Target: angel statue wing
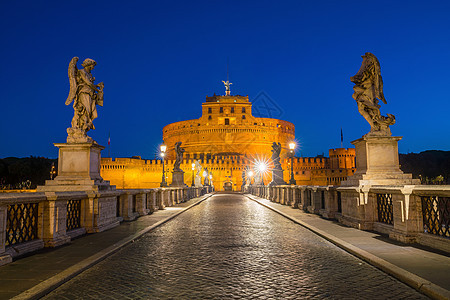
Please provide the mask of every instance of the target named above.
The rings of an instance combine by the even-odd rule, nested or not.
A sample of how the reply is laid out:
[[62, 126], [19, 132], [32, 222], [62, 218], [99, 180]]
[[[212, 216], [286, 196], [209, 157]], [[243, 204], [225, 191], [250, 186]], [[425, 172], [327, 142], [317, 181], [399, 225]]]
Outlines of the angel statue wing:
[[379, 62], [377, 58], [375, 57], [376, 63], [376, 67], [377, 71], [376, 73], [377, 75], [374, 82], [376, 89], [377, 93], [376, 97], [381, 100], [382, 100], [384, 104], [387, 104], [387, 102], [384, 96], [383, 87], [383, 82], [381, 74], [381, 70]]
[[76, 95], [77, 85], [76, 78], [77, 72], [78, 70], [76, 65], [79, 58], [77, 57], [73, 57], [69, 64], [68, 70], [68, 74], [70, 85], [69, 95], [68, 96], [66, 100], [65, 105], [69, 105], [72, 102]]

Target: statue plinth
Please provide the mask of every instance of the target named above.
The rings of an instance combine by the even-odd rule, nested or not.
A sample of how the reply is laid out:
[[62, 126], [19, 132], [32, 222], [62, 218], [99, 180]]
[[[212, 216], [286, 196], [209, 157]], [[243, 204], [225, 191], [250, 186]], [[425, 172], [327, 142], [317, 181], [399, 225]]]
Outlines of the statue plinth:
[[104, 181], [100, 174], [101, 151], [105, 147], [98, 145], [95, 141], [83, 143], [55, 143], [54, 145], [59, 148], [58, 165], [58, 176], [53, 180], [47, 180], [44, 186], [38, 186], [37, 192], [76, 191], [84, 191], [115, 190], [115, 186], [111, 186], [108, 181]]
[[380, 185], [392, 185], [415, 184], [420, 184], [418, 179], [412, 179], [412, 175], [404, 173], [400, 170], [398, 152], [398, 142], [402, 137], [367, 135], [361, 138], [351, 142], [355, 146], [356, 156], [356, 171], [354, 175], [347, 178], [347, 180], [342, 182], [340, 186]]
[[196, 187], [203, 187], [202, 183], [201, 182], [201, 177], [197, 175], [196, 174], [194, 181], [195, 188]]
[[274, 168], [272, 171], [272, 181], [267, 185], [270, 186], [283, 185], [287, 185], [287, 184], [283, 179], [283, 170], [280, 168]]
[[188, 186], [184, 183], [184, 171], [180, 170], [174, 170], [172, 173], [172, 183], [169, 185], [172, 187], [184, 187]]

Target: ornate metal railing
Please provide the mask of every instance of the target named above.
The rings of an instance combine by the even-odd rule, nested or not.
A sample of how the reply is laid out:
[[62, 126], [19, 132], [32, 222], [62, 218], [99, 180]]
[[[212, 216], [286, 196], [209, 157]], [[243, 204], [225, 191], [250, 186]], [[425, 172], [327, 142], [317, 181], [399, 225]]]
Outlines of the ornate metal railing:
[[321, 209], [325, 209], [325, 191], [322, 190], [321, 193]]
[[384, 194], [377, 194], [377, 205], [378, 217], [378, 221], [382, 223], [393, 225], [393, 209], [392, 194], [386, 194], [382, 193]]
[[421, 196], [422, 204], [422, 211], [424, 228], [424, 232], [449, 238], [450, 236], [450, 197], [426, 196]]
[[342, 203], [341, 192], [338, 191], [337, 194], [337, 211], [338, 213], [342, 213]]
[[10, 246], [21, 243], [37, 239], [38, 219], [38, 203], [22, 203], [18, 204], [8, 205], [7, 213], [6, 236], [6, 241], [5, 245]]
[[67, 231], [79, 228], [81, 227], [81, 200], [68, 200], [67, 205], [66, 231], [67, 229]]

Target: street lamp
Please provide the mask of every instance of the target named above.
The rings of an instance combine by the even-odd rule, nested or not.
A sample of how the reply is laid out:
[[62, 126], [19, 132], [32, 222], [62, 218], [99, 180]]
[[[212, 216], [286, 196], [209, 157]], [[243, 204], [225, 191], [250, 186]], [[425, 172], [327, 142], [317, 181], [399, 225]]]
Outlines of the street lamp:
[[209, 177], [209, 186], [212, 186], [212, 174], [210, 174]]
[[264, 162], [260, 162], [258, 166], [258, 168], [261, 178], [261, 183], [260, 183], [263, 187], [264, 185], [264, 181], [263, 183], [264, 178], [263, 180], [264, 172], [266, 171], [267, 167], [265, 163]]
[[253, 171], [249, 171], [248, 174], [248, 175], [250, 179], [249, 186], [253, 185], [252, 184], [252, 181]]
[[53, 162], [51, 166], [50, 177], [51, 180], [53, 180], [56, 174], [56, 170], [54, 162]]
[[208, 175], [206, 171], [206, 169], [203, 173], [204, 181], [204, 185], [207, 186], [208, 185], [207, 182], [207, 175]]
[[195, 185], [194, 181], [194, 177], [195, 163], [192, 163], [191, 167], [192, 165], [192, 187], [196, 186]]
[[294, 185], [296, 184], [296, 182], [294, 178], [293, 164], [294, 158], [294, 152], [296, 145], [294, 142], [290, 142], [292, 143], [289, 143], [290, 154], [291, 158], [291, 177], [289, 183], [289, 184]]
[[165, 178], [165, 156], [167, 148], [167, 146], [163, 144], [160, 147], [160, 151], [161, 151], [160, 155], [162, 158], [162, 163], [163, 167], [162, 174], [162, 181], [160, 185], [162, 187], [167, 187], [167, 184]]

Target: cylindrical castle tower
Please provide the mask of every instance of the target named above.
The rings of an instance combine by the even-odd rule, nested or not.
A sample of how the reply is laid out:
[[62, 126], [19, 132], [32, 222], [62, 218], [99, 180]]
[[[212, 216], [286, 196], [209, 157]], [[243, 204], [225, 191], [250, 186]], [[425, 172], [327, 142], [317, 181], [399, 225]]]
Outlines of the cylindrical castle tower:
[[202, 116], [198, 119], [178, 122], [167, 125], [163, 129], [163, 139], [168, 148], [168, 159], [175, 159], [174, 146], [176, 142], [182, 142], [182, 146], [185, 150], [184, 159], [210, 159], [215, 157], [236, 156], [267, 158], [271, 157], [272, 142], [280, 143], [284, 149], [282, 156], [286, 153], [287, 144], [295, 139], [295, 128], [293, 124], [286, 121], [270, 118], [259, 118], [252, 116], [252, 105], [247, 96], [221, 96], [215, 95], [211, 97], [206, 97], [206, 101], [202, 105]]

